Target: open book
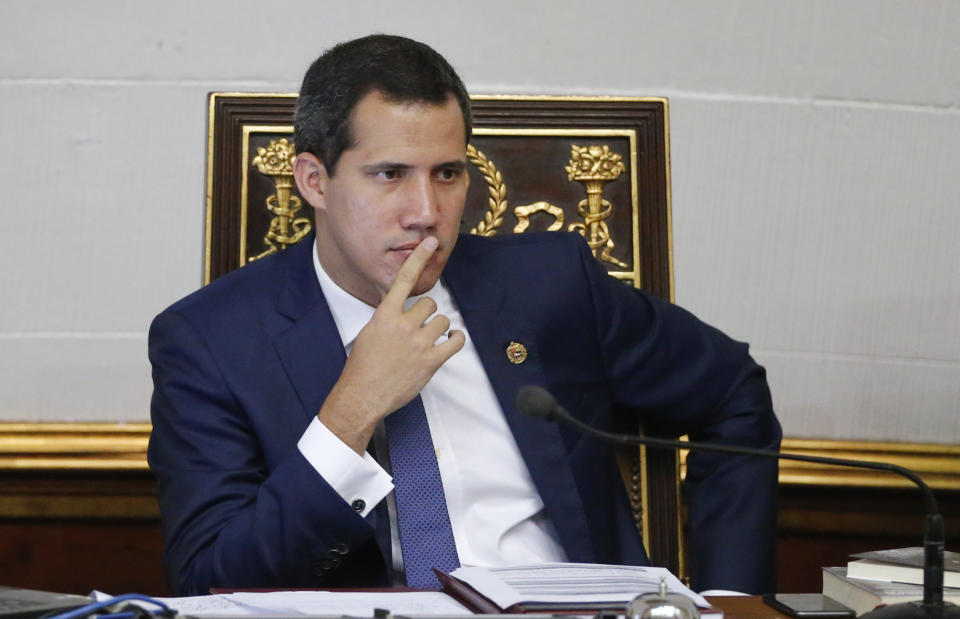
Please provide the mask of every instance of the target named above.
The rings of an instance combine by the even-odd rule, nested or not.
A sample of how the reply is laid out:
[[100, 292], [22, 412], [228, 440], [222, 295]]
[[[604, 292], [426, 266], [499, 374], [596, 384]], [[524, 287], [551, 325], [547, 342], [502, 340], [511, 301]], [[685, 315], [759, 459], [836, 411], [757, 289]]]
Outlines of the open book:
[[478, 613], [539, 613], [573, 611], [623, 610], [630, 601], [642, 593], [657, 593], [662, 579], [666, 584], [668, 593], [679, 594], [689, 598], [701, 609], [701, 613], [709, 613], [712, 607], [705, 599], [688, 588], [665, 568], [569, 563], [543, 563], [531, 565], [494, 568], [460, 567], [449, 575], [438, 573], [444, 592]]

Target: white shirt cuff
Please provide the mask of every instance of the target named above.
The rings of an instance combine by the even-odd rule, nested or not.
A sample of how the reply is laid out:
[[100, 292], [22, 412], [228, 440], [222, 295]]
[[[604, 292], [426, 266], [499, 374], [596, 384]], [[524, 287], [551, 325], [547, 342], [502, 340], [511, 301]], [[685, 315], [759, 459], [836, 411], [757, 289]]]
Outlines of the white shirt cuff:
[[365, 517], [393, 488], [392, 478], [376, 461], [369, 453], [364, 453], [362, 457], [342, 441], [316, 417], [315, 417], [296, 445], [304, 457], [311, 465], [338, 494], [342, 498], [358, 512], [361, 517]]

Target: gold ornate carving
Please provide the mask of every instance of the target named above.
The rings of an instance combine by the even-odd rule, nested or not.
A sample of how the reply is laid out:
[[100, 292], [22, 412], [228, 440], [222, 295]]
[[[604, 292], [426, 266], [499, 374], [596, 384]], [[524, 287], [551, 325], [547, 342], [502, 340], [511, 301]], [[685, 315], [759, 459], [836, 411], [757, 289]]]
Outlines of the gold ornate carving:
[[489, 196], [488, 201], [489, 210], [485, 212], [483, 220], [478, 223], [476, 227], [470, 229], [470, 233], [485, 236], [493, 236], [503, 221], [503, 215], [507, 208], [506, 193], [507, 189], [500, 172], [494, 163], [487, 158], [484, 154], [471, 144], [467, 144], [467, 159], [477, 167], [488, 187]]
[[585, 221], [570, 224], [569, 230], [578, 232], [585, 237], [595, 257], [600, 249], [599, 259], [624, 268], [629, 266], [610, 254], [615, 245], [605, 220], [612, 214], [612, 204], [602, 197], [603, 187], [606, 183], [617, 179], [626, 169], [620, 155], [611, 151], [607, 145], [592, 145], [584, 147], [572, 145], [571, 158], [566, 169], [569, 181], [575, 180], [584, 184], [588, 198], [578, 203], [578, 212]]
[[294, 218], [302, 205], [300, 198], [291, 194], [293, 182], [293, 164], [295, 157], [294, 145], [285, 138], [271, 140], [267, 148], [259, 147], [252, 163], [261, 173], [272, 177], [277, 191], [266, 198], [267, 210], [274, 214], [263, 242], [269, 247], [260, 254], [250, 257], [249, 262], [271, 254], [301, 240], [312, 229], [309, 218]]
[[563, 227], [564, 219], [564, 213], [561, 208], [544, 201], [539, 201], [528, 205], [518, 206], [514, 208], [514, 214], [518, 221], [513, 230], [514, 233], [522, 233], [527, 230], [530, 224], [529, 217], [538, 212], [545, 212], [553, 216], [554, 220], [547, 229], [549, 231], [555, 231], [559, 230]]

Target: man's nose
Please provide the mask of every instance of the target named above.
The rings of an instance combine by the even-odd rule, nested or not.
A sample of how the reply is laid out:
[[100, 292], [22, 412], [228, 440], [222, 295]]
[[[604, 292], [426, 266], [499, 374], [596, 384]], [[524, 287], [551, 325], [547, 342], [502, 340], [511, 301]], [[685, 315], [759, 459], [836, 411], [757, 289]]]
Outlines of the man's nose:
[[404, 208], [401, 214], [401, 225], [406, 228], [418, 228], [431, 229], [436, 226], [439, 212], [439, 204], [436, 189], [429, 178], [415, 178], [409, 183]]

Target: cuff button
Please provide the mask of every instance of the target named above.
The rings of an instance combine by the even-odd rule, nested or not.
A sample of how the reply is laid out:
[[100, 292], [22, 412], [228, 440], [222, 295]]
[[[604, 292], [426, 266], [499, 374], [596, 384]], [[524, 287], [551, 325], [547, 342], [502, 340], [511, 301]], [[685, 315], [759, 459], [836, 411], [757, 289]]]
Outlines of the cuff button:
[[365, 501], [362, 499], [356, 499], [352, 501], [351, 505], [354, 510], [358, 512], [362, 512], [365, 509], [366, 505]]

